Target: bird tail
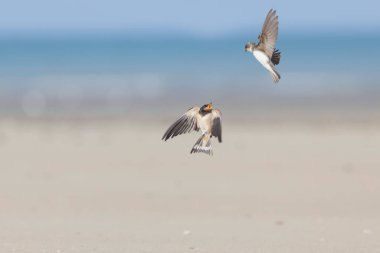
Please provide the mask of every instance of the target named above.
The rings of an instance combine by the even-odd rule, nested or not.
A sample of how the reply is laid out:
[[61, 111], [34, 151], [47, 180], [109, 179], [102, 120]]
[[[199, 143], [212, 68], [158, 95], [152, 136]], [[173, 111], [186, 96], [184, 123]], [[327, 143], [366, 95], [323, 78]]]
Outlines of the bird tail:
[[207, 154], [209, 155], [213, 155], [213, 153], [211, 143], [211, 136], [208, 134], [203, 134], [197, 141], [193, 147], [190, 153], [198, 153], [202, 152]]
[[279, 81], [281, 77], [280, 75], [275, 68], [273, 64], [271, 64], [271, 66], [270, 70], [269, 70], [272, 77], [274, 83], [280, 82]]

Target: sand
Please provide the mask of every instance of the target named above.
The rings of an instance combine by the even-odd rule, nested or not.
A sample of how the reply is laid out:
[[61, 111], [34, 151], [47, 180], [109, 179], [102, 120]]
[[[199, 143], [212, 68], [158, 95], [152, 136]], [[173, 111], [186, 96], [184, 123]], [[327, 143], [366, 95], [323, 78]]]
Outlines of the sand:
[[242, 126], [224, 123], [224, 144], [213, 143], [215, 156], [189, 155], [190, 150], [197, 137], [195, 133], [165, 142], [159, 139], [170, 122], [157, 124], [125, 121], [101, 122], [34, 122], [9, 120], [0, 122], [0, 252], [160, 252], [164, 253], [195, 252], [229, 253], [234, 252], [301, 252], [380, 252], [380, 125], [365, 126], [344, 124], [324, 127], [298, 124], [246, 124]]

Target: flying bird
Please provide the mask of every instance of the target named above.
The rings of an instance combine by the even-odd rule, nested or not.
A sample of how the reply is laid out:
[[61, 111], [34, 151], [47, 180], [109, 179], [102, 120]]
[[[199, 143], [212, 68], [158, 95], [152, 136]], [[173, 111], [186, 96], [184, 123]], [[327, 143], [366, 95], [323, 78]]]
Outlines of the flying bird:
[[278, 17], [275, 10], [271, 9], [268, 13], [262, 28], [262, 31], [258, 38], [260, 43], [256, 44], [249, 41], [245, 46], [245, 51], [251, 52], [255, 57], [270, 73], [274, 82], [277, 83], [281, 77], [274, 66], [279, 64], [281, 56], [279, 50], [275, 48], [276, 43], [278, 35]]
[[202, 134], [193, 147], [190, 153], [197, 153], [202, 152], [212, 156], [213, 153], [211, 143], [211, 138], [214, 137], [218, 138], [218, 142], [222, 142], [221, 116], [221, 112], [217, 109], [213, 109], [212, 103], [203, 105], [201, 108], [197, 106], [190, 109], [168, 128], [162, 138], [165, 141], [178, 135], [186, 133], [192, 132], [193, 130], [198, 131], [200, 130]]

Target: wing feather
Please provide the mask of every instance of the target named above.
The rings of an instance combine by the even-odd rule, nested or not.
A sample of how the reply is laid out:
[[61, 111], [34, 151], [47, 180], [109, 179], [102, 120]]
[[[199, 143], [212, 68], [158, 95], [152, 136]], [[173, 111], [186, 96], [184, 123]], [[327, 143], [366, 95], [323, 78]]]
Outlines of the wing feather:
[[216, 109], [215, 108], [212, 112], [213, 116], [213, 123], [211, 131], [212, 136], [217, 137], [219, 142], [222, 142], [222, 135], [221, 118], [221, 114], [220, 110]]
[[188, 133], [194, 130], [198, 131], [197, 122], [197, 117], [199, 113], [199, 107], [194, 107], [190, 109], [184, 114], [175, 122], [170, 126], [164, 134], [162, 138], [162, 140], [167, 140], [181, 134]]
[[271, 9], [268, 13], [265, 20], [263, 25], [261, 34], [259, 36], [259, 45], [262, 50], [271, 58], [274, 50], [275, 50], [276, 43], [278, 35], [278, 17], [273, 9]]

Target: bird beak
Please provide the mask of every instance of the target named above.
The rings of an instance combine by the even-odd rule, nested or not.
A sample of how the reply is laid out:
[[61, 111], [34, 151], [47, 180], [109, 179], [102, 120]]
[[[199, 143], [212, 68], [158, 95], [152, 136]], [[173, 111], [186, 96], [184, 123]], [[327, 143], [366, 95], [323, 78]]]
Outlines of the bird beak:
[[212, 102], [210, 102], [207, 106], [206, 110], [207, 108], [207, 111], [211, 111], [212, 109]]

